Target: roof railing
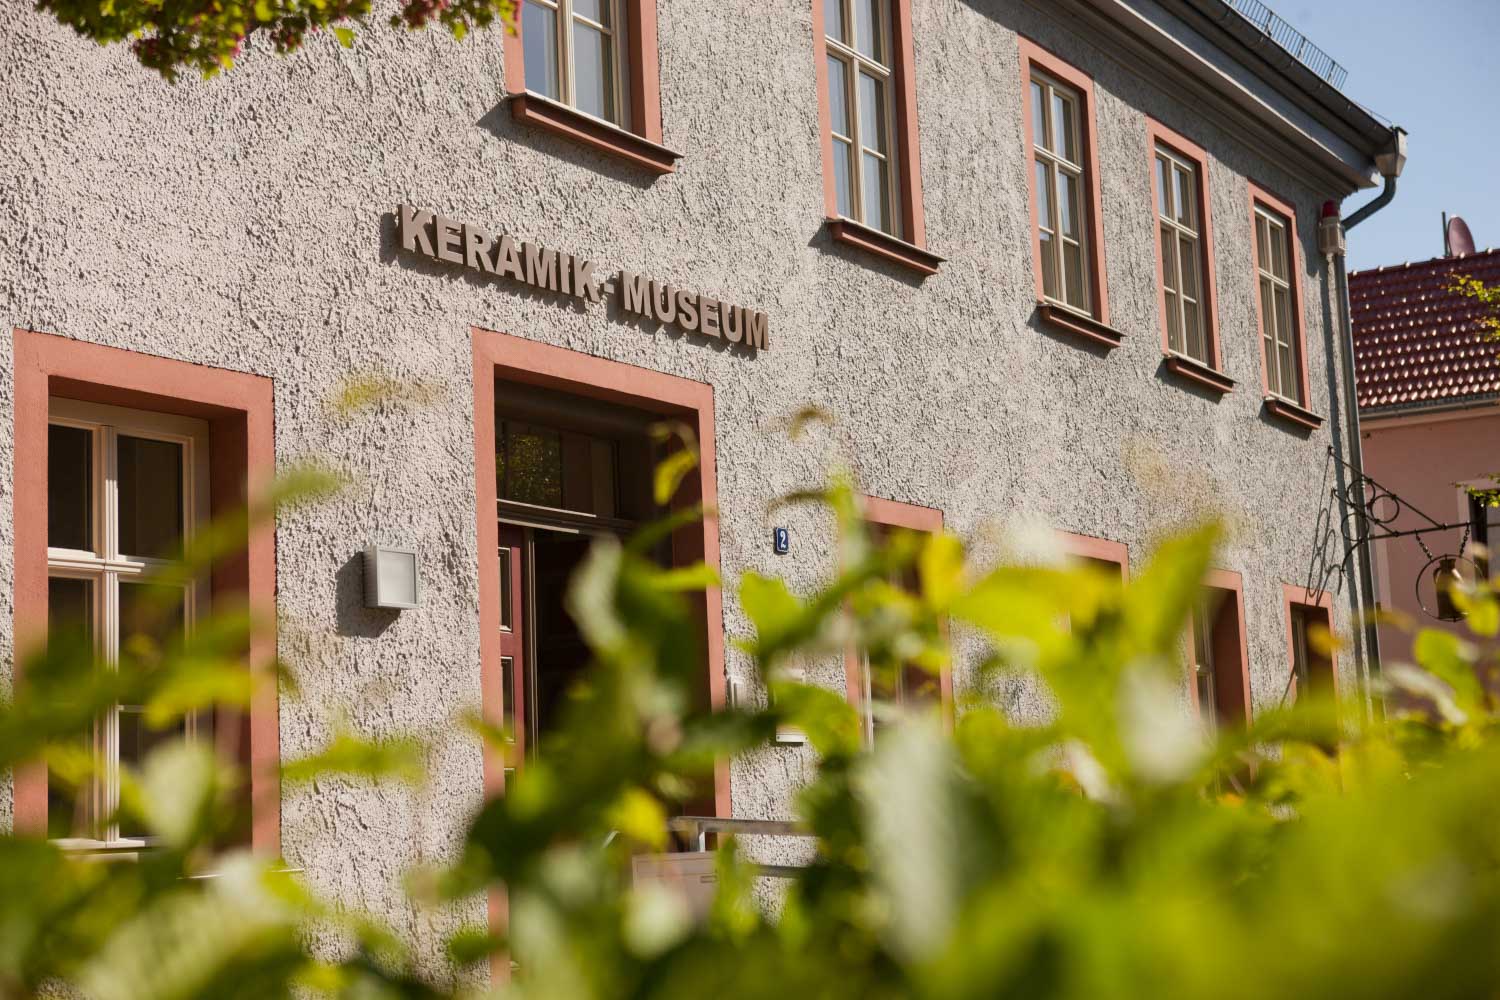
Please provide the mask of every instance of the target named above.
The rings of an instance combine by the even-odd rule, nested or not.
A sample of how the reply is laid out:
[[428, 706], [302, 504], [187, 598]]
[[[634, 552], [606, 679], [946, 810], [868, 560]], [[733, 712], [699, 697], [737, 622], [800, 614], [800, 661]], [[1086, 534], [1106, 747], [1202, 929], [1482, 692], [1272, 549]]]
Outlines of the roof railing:
[[1341, 89], [1347, 76], [1347, 70], [1259, 0], [1225, 0], [1228, 6], [1253, 25], [1285, 51], [1334, 88]]

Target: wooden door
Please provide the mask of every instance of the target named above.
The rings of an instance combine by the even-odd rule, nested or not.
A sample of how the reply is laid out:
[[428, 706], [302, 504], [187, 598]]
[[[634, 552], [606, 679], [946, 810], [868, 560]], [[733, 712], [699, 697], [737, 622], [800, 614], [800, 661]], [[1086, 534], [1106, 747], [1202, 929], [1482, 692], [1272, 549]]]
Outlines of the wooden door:
[[502, 701], [502, 720], [508, 734], [510, 746], [504, 766], [507, 781], [524, 759], [527, 750], [526, 675], [526, 627], [524, 597], [525, 565], [528, 546], [528, 530], [502, 521], [499, 525], [500, 608], [500, 658]]

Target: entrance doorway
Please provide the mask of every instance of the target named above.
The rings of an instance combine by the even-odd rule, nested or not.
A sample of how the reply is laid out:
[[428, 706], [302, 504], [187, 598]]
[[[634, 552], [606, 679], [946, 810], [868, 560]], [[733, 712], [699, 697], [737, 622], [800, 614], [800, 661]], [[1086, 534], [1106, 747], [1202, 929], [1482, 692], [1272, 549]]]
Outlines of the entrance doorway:
[[648, 430], [658, 415], [503, 380], [496, 383], [495, 456], [501, 611], [500, 663], [503, 719], [518, 750], [510, 764], [525, 760], [562, 721], [569, 692], [590, 665], [590, 653], [567, 606], [568, 585], [598, 538], [612, 536], [623, 540], [658, 513], [650, 494], [650, 478], [657, 454]]

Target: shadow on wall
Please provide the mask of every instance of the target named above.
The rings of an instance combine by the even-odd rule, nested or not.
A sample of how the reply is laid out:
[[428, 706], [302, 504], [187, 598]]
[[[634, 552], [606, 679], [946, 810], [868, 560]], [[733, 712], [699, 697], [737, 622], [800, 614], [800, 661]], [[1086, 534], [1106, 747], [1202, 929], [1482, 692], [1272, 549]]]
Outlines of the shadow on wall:
[[519, 146], [533, 148], [564, 161], [642, 190], [650, 188], [657, 179], [658, 175], [620, 159], [596, 151], [575, 141], [549, 133], [544, 129], [514, 121], [508, 100], [503, 100], [477, 121], [477, 125], [499, 140], [514, 142]]
[[364, 603], [364, 557], [362, 552], [355, 552], [337, 571], [335, 579], [335, 613], [337, 634], [345, 637], [378, 638], [398, 619], [399, 610], [384, 608], [367, 608]]

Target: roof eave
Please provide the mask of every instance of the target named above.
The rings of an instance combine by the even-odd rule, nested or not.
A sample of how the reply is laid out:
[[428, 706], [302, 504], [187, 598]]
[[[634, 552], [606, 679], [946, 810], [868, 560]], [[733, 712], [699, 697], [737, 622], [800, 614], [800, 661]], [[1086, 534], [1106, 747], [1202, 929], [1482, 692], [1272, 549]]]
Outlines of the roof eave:
[[1138, 11], [1126, 0], [1077, 0], [1143, 44], [1175, 68], [1260, 125], [1305, 153], [1349, 194], [1381, 183], [1374, 157], [1390, 143], [1391, 128], [1338, 92], [1268, 39], [1221, 0], [1161, 0], [1159, 6], [1254, 73], [1305, 114], [1355, 150], [1363, 162], [1356, 162], [1317, 138]]

